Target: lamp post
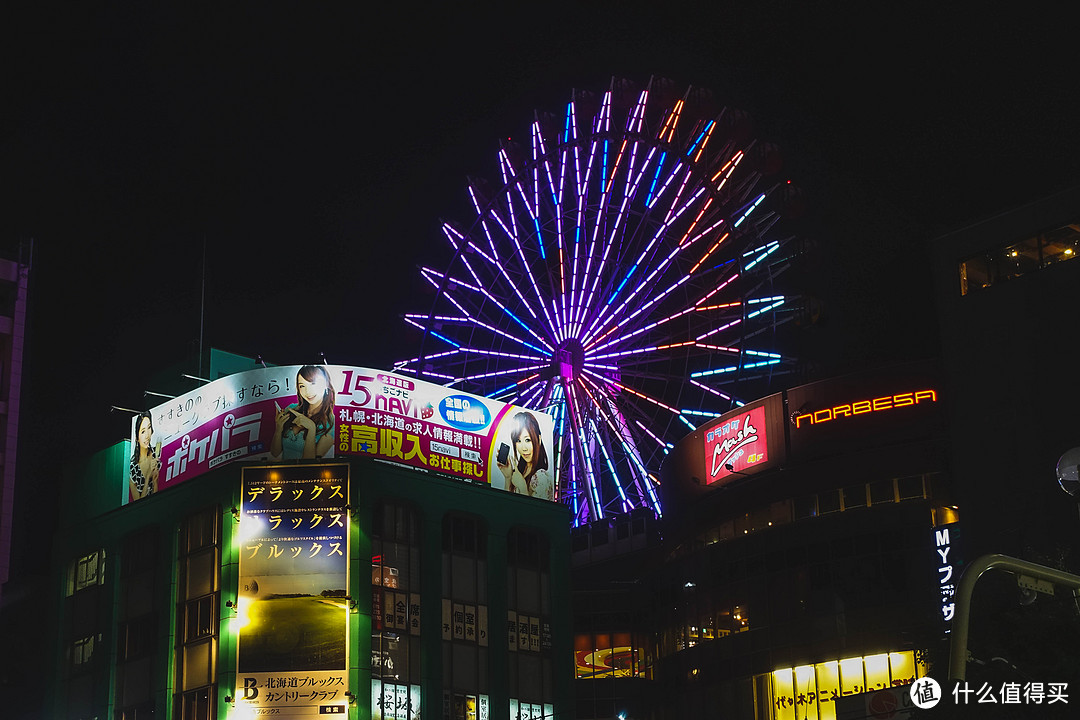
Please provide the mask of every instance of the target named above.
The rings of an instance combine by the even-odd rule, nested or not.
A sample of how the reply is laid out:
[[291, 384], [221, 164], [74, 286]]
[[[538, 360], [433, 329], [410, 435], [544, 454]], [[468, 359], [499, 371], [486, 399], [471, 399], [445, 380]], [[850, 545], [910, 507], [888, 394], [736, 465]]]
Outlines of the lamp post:
[[[960, 580], [955, 597], [956, 607], [951, 634], [949, 664], [949, 678], [956, 680], [964, 680], [966, 676], [967, 650], [971, 597], [976, 583], [983, 573], [989, 570], [1002, 570], [1016, 575], [1019, 586], [1029, 591], [1053, 593], [1054, 586], [1068, 588], [1076, 600], [1080, 603], [1080, 576], [1004, 555], [983, 555], [966, 568]], [[1080, 446], [1067, 451], [1060, 457], [1056, 467], [1057, 479], [1063, 490], [1072, 497], [1080, 502]]]

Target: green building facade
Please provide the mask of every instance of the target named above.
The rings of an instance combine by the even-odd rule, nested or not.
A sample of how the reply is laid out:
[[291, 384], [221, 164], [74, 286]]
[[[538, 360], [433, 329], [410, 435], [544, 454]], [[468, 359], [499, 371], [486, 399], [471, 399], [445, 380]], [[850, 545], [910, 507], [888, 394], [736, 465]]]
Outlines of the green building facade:
[[[57, 604], [51, 690], [45, 704], [53, 718], [92, 719], [301, 717], [327, 715], [366, 720], [396, 718], [568, 718], [571, 674], [568, 511], [564, 506], [370, 458], [223, 465], [180, 485], [124, 504], [131, 446], [125, 440], [68, 471], [61, 497], [61, 522], [53, 546], [54, 581], [49, 602]], [[319, 685], [302, 655], [320, 642], [300, 618], [276, 617], [262, 648], [275, 664], [289, 666], [295, 646], [295, 672], [257, 681], [238, 669], [238, 650], [251, 626], [244, 600], [254, 585], [242, 575], [245, 559], [283, 550], [244, 540], [244, 478], [279, 471], [292, 478], [322, 473], [347, 478], [347, 496], [335, 514], [347, 542], [347, 588], [329, 589], [310, 599], [343, 623], [348, 658], [341, 678]], [[292, 552], [308, 557], [315, 545]]]

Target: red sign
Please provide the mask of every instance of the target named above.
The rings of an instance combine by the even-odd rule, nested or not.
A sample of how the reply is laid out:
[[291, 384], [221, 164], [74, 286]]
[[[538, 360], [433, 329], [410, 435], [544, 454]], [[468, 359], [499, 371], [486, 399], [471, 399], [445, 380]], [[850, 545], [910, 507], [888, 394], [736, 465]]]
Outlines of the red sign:
[[768, 459], [764, 406], [759, 406], [727, 417], [723, 421], [704, 431], [707, 484], [716, 482], [730, 475], [748, 471]]

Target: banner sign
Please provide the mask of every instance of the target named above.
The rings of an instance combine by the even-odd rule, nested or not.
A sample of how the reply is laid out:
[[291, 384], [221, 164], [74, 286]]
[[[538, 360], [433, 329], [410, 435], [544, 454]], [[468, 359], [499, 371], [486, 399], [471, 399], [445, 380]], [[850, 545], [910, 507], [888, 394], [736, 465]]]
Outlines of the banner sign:
[[745, 472], [768, 460], [768, 446], [766, 437], [765, 406], [759, 406], [726, 415], [714, 424], [701, 429], [704, 437], [707, 485], [716, 482], [730, 475]]
[[238, 629], [236, 702], [257, 714], [288, 718], [345, 713], [347, 707], [348, 673], [348, 465], [291, 465], [243, 468], [239, 555], [239, 589], [236, 607]]
[[169, 488], [233, 460], [289, 460], [368, 456], [430, 470], [554, 501], [553, 419], [546, 414], [392, 373], [359, 367], [328, 365], [258, 368], [221, 378], [135, 417], [132, 426], [133, 455], [127, 471], [129, 501]]

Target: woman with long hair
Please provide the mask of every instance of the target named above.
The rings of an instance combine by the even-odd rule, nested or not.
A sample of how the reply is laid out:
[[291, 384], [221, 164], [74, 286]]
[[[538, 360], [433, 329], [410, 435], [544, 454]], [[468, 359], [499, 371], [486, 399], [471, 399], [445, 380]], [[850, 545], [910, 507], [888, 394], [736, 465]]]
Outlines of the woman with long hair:
[[130, 499], [135, 500], [147, 496], [155, 491], [161, 465], [160, 457], [161, 443], [157, 443], [156, 447], [152, 445], [154, 432], [150, 412], [143, 412], [138, 415], [135, 421], [135, 432], [133, 440], [133, 451], [129, 466], [129, 485]]
[[496, 463], [506, 479], [506, 488], [512, 492], [553, 500], [553, 484], [548, 469], [548, 458], [542, 439], [539, 424], [534, 416], [527, 412], [518, 412], [512, 419], [511, 437], [513, 453], [506, 464]]
[[323, 365], [306, 365], [300, 368], [296, 379], [297, 401], [283, 409], [279, 408], [275, 418], [275, 431], [271, 444], [271, 454], [274, 459], [307, 459], [322, 458], [332, 451], [335, 439], [334, 430], [334, 405], [335, 395], [329, 374]]

